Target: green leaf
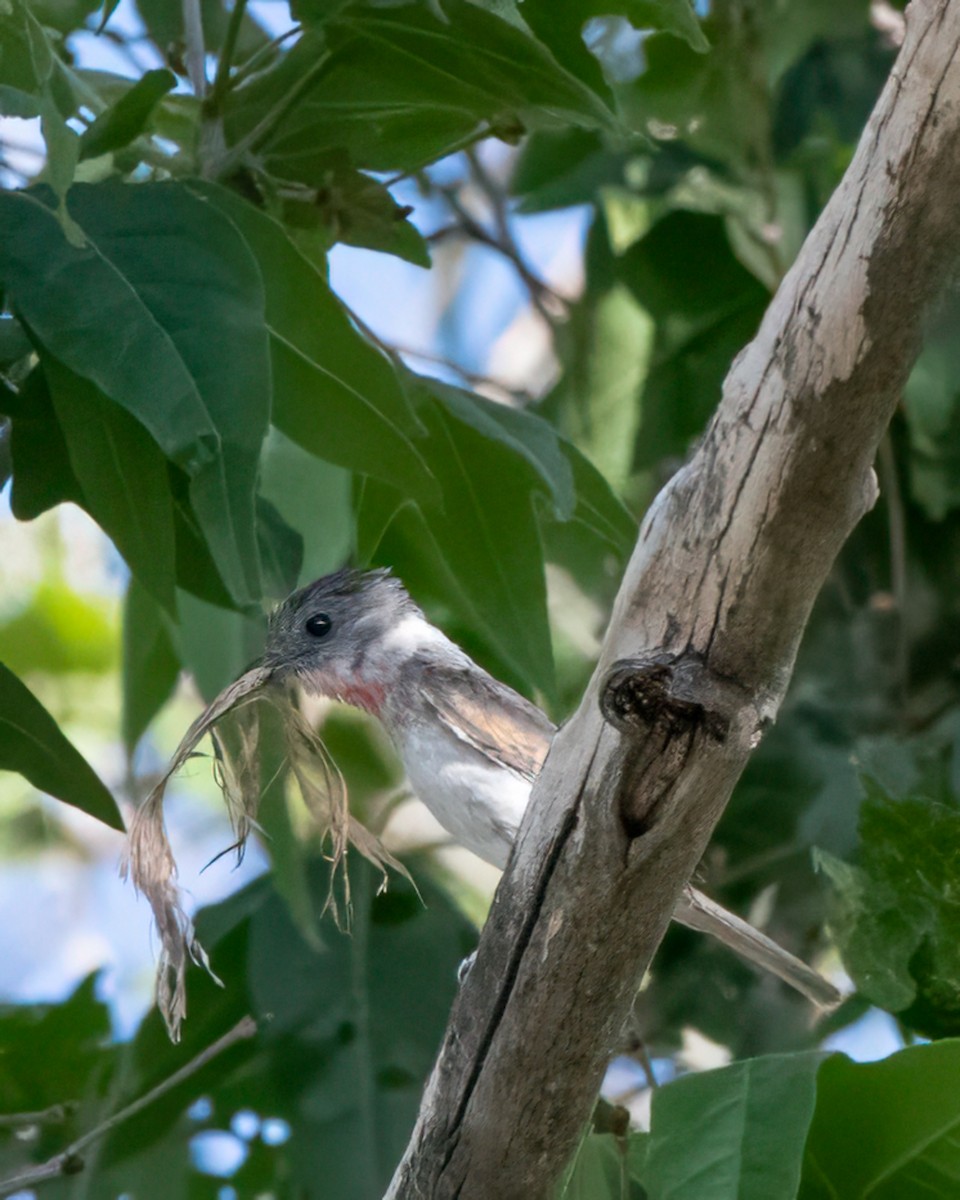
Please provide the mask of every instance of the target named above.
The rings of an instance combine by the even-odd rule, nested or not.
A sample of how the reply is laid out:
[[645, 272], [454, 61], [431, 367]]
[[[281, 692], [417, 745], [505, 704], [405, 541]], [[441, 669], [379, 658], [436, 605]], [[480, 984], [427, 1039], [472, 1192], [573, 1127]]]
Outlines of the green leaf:
[[264, 578], [265, 595], [274, 599], [283, 599], [297, 587], [303, 561], [304, 547], [303, 538], [281, 515], [275, 506], [259, 494], [257, 500], [258, 534]]
[[524, 460], [539, 476], [541, 489], [549, 494], [557, 520], [568, 520], [572, 514], [575, 502], [572, 469], [554, 429], [540, 417], [532, 413], [495, 402], [432, 379], [421, 378], [417, 385], [434, 395], [451, 414], [489, 440], [498, 442]]
[[79, 155], [81, 160], [99, 156], [126, 146], [145, 131], [160, 100], [176, 86], [176, 76], [167, 69], [156, 69], [147, 72], [114, 104], [98, 116], [84, 132], [80, 141]]
[[767, 1200], [795, 1196], [799, 1184], [804, 1147], [817, 1096], [816, 1077], [824, 1055], [817, 1053], [771, 1055], [732, 1064], [725, 1068], [690, 1075], [654, 1091], [650, 1135], [642, 1180], [651, 1200]]
[[[88, 241], [83, 248], [68, 244], [41, 192], [0, 194], [0, 277], [16, 309], [37, 340], [72, 371], [88, 379], [145, 425], [166, 455], [189, 475], [191, 503], [225, 582], [238, 604], [259, 600], [260, 586], [253, 497], [260, 447], [267, 428], [270, 388], [268, 345], [259, 272], [244, 243], [228, 220], [176, 183], [125, 185], [109, 183], [71, 188], [70, 211]], [[90, 297], [96, 297], [96, 323], [91, 324]]]
[[185, 592], [179, 592], [177, 597], [180, 620], [170, 631], [176, 655], [183, 667], [190, 671], [203, 698], [209, 702], [224, 687], [239, 676], [263, 649], [264, 621], [260, 616], [252, 617], [211, 604]]
[[[523, 18], [540, 40], [547, 46], [566, 69], [579, 78], [600, 96], [609, 96], [609, 88], [597, 56], [588, 49], [585, 28], [590, 21], [599, 18], [623, 17], [637, 30], [662, 31], [683, 39], [696, 52], [701, 53], [709, 47], [689, 0], [524, 0], [522, 7]], [[638, 54], [637, 71], [643, 63]]]
[[145, 588], [168, 612], [173, 610], [176, 578], [174, 513], [166, 459], [142, 424], [106, 397], [91, 382], [74, 374], [54, 359], [44, 354], [41, 361], [50, 389], [54, 409], [65, 440], [72, 476], [79, 482], [83, 506], [111, 538]]
[[358, 516], [358, 542], [368, 549], [378, 541], [391, 517], [401, 544], [388, 555], [416, 591], [451, 605], [526, 685], [553, 694], [554, 678], [536, 497], [548, 495], [543, 463], [528, 445], [520, 446], [505, 427], [490, 426], [490, 418], [478, 405], [472, 412], [461, 394], [448, 406], [448, 392], [428, 379], [410, 384], [418, 389], [418, 412], [428, 432], [425, 454], [442, 491], [442, 506], [420, 505], [420, 511], [401, 506], [406, 497], [367, 487]]
[[100, 0], [30, 0], [30, 7], [38, 22], [46, 28], [53, 29], [62, 34], [68, 34], [84, 26], [87, 18], [100, 6]]
[[[3, 1047], [4, 1069], [0, 1076], [0, 1107], [4, 1113], [38, 1112], [86, 1095], [93, 1085], [95, 1075], [102, 1074], [112, 1050], [105, 1048], [112, 1032], [108, 1006], [96, 997], [97, 975], [91, 974], [84, 979], [67, 998], [55, 1004], [4, 1005], [0, 1010], [0, 1043]], [[62, 1140], [64, 1131], [61, 1127], [54, 1135]]]
[[562, 68], [544, 46], [523, 29], [464, 0], [437, 0], [436, 5], [410, 4], [387, 7], [351, 3], [323, 25], [323, 36], [308, 33], [274, 69], [240, 90], [225, 116], [229, 141], [238, 142], [256, 126], [264, 113], [279, 105], [305, 73], [328, 51], [330, 58], [319, 77], [297, 101], [262, 148], [268, 170], [279, 178], [312, 182], [315, 156], [344, 147], [357, 167], [379, 171], [414, 170], [443, 157], [475, 137], [484, 125], [512, 136], [528, 128], [580, 125], [615, 130], [618, 126], [611, 112], [594, 93]]
[[64, 674], [75, 672], [104, 675], [115, 668], [117, 655], [116, 632], [102, 605], [84, 597], [54, 577], [45, 579], [35, 588], [28, 602], [0, 625], [0, 658], [11, 669], [21, 675], [37, 672]]
[[836, 899], [831, 926], [848, 970], [862, 993], [875, 1003], [897, 1013], [905, 1024], [930, 1037], [944, 1036], [960, 1031], [960, 924], [955, 897], [960, 893], [960, 807], [920, 798], [893, 799], [875, 780], [865, 779], [867, 797], [860, 809], [860, 862], [854, 868], [820, 852], [817, 858], [833, 885]]
[[518, 212], [531, 213], [594, 202], [600, 190], [606, 186], [625, 186], [625, 167], [631, 157], [623, 150], [607, 149], [603, 137], [596, 131], [573, 128], [560, 131], [538, 131], [526, 138], [520, 148], [510, 182], [511, 194], [520, 198]]
[[299, 531], [303, 543], [302, 582], [313, 580], [340, 567], [349, 557], [355, 541], [350, 473], [305, 451], [273, 427], [265, 444], [261, 467], [260, 494], [273, 505], [289, 526]]
[[180, 663], [172, 643], [163, 613], [149, 593], [133, 578], [128, 586], [123, 615], [123, 635], [122, 718], [123, 738], [128, 754], [132, 753], [141, 736], [170, 697], [178, 679]]
[[0, 111], [11, 116], [35, 116], [40, 112], [36, 100], [44, 94], [54, 69], [54, 54], [44, 30], [24, 0], [8, 0], [0, 10]]
[[429, 494], [429, 472], [413, 439], [420, 429], [389, 361], [353, 327], [323, 275], [298, 252], [278, 223], [232, 193], [211, 185], [193, 184], [212, 210], [220, 209], [242, 234], [261, 268], [266, 296], [266, 324], [271, 338], [274, 396], [273, 422], [291, 440], [327, 461], [375, 476], [415, 494]]
[[83, 504], [82, 488], [73, 473], [64, 436], [54, 410], [43, 368], [38, 366], [31, 371], [17, 393], [5, 391], [0, 399], [3, 410], [12, 418], [10, 444], [13, 472], [13, 482], [10, 499], [12, 512], [19, 520], [30, 520], [65, 500]]
[[932, 519], [938, 521], [960, 506], [960, 452], [957, 447], [960, 442], [960, 360], [954, 335], [960, 312], [960, 306], [952, 295], [948, 295], [933, 319], [922, 351], [904, 388], [904, 406], [910, 438], [909, 475], [912, 494]]
[[840, 1055], [831, 1056], [821, 1067], [817, 1082], [817, 1105], [808, 1138], [800, 1200], [920, 1200], [960, 1195], [960, 1041], [948, 1040], [929, 1045], [910, 1047], [875, 1063], [855, 1063]]
[[83, 811], [117, 830], [123, 830], [124, 824], [113, 797], [90, 766], [64, 735], [53, 718], [20, 680], [4, 665], [0, 663], [0, 769], [19, 773], [37, 788]]
[[[633, 1170], [636, 1164], [633, 1143], [642, 1144], [646, 1135], [636, 1134], [629, 1138], [616, 1137], [610, 1134], [591, 1132], [582, 1143], [564, 1184], [557, 1195], [557, 1200], [646, 1200], [647, 1195], [640, 1182], [640, 1176]], [[643, 1162], [639, 1156], [636, 1161]]]
[[667, 455], [685, 454], [691, 438], [699, 434], [713, 409], [733, 357], [754, 333], [769, 300], [769, 293], [733, 256], [721, 217], [676, 210], [659, 221], [617, 260], [616, 274], [657, 323], [653, 352], [643, 398], [643, 407], [636, 465], [652, 465]]
[[565, 331], [565, 370], [558, 385], [543, 406], [563, 432], [578, 447], [616, 489], [624, 488], [632, 471], [635, 444], [641, 416], [639, 400], [652, 349], [654, 322], [624, 286], [617, 285], [607, 289], [590, 289], [574, 311]]

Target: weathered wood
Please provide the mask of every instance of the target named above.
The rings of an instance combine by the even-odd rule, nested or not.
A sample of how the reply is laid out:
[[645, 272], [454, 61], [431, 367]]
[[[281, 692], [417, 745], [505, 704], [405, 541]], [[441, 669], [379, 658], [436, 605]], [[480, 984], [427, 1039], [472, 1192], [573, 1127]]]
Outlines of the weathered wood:
[[646, 516], [619, 595], [595, 675], [576, 714], [558, 735], [537, 784], [513, 858], [497, 894], [474, 965], [461, 991], [408, 1148], [388, 1194], [391, 1200], [530, 1200], [548, 1195], [575, 1145], [639, 983], [752, 749], [778, 711], [812, 604], [845, 538], [876, 497], [872, 460], [919, 347], [923, 312], [941, 289], [960, 247], [960, 5], [943, 0], [915, 0], [908, 11], [906, 41], [846, 174], [771, 304], [760, 329], [728, 374], [719, 409], [694, 459], [669, 482]]

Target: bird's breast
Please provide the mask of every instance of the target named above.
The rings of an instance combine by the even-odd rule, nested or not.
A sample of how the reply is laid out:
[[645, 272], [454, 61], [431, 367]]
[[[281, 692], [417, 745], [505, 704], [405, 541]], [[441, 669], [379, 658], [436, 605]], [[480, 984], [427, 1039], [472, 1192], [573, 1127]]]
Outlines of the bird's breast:
[[460, 739], [437, 722], [416, 722], [404, 729], [391, 731], [414, 792], [453, 837], [484, 860], [502, 868], [506, 862], [529, 798], [531, 784]]

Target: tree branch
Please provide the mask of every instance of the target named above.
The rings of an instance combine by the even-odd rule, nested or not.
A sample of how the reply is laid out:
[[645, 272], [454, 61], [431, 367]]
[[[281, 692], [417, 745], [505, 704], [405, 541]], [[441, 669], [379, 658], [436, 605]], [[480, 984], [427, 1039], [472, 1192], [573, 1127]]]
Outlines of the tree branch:
[[647, 513], [616, 604], [597, 669], [576, 716], [559, 732], [534, 791], [511, 863], [498, 891], [475, 962], [458, 997], [408, 1150], [389, 1190], [390, 1199], [527, 1200], [548, 1195], [577, 1141], [638, 986], [749, 755], [778, 712], [812, 604], [845, 538], [877, 496], [872, 461], [919, 347], [924, 309], [939, 295], [960, 246], [960, 7], [945, 0], [915, 0], [908, 11], [906, 41], [846, 174], [773, 299], [755, 339], [733, 362], [719, 409], [694, 459], [672, 479]]

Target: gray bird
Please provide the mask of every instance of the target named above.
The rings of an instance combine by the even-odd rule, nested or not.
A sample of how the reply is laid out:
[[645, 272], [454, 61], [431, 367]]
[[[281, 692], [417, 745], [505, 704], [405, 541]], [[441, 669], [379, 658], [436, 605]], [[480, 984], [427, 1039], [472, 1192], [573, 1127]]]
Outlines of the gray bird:
[[[276, 681], [295, 678], [308, 694], [337, 699], [369, 712], [384, 725], [405, 767], [413, 791], [457, 841], [496, 867], [505, 867], [535, 781], [557, 729], [541, 710], [487, 673], [427, 619], [399, 581], [384, 570], [362, 572], [346, 569], [321, 579], [292, 594], [271, 616], [262, 664]], [[753, 927], [688, 885], [673, 916], [682, 924], [713, 935], [748, 960], [772, 972], [819, 1005], [835, 1004], [840, 995], [828, 981]]]

